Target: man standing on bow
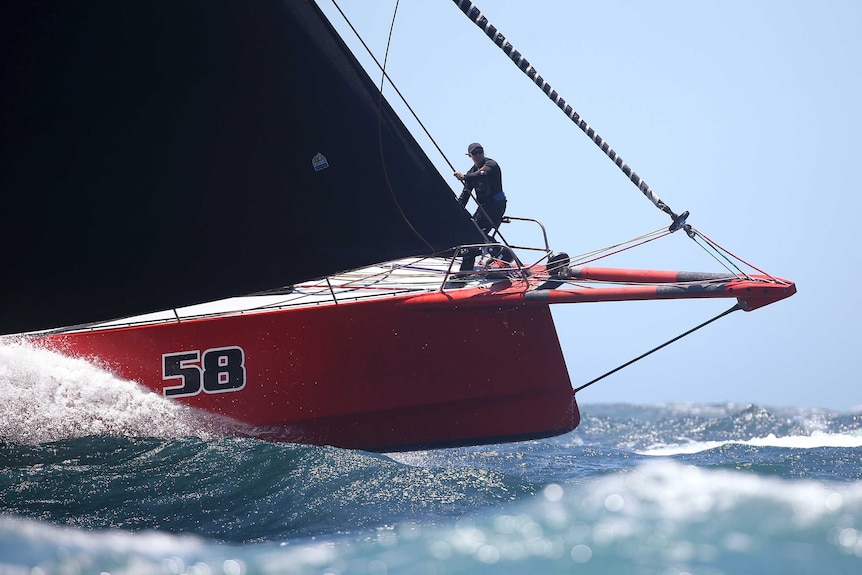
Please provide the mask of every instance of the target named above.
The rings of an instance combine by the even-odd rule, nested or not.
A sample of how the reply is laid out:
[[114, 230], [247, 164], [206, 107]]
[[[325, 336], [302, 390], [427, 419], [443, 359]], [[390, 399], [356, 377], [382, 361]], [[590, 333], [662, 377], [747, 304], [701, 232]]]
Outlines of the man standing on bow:
[[[502, 188], [502, 181], [501, 170], [497, 162], [490, 158], [485, 157], [482, 145], [478, 143], [471, 143], [468, 147], [467, 154], [473, 160], [473, 166], [465, 173], [455, 171], [454, 176], [463, 183], [464, 187], [459, 197], [459, 202], [465, 208], [471, 196], [471, 191], [475, 190], [478, 207], [473, 215], [473, 219], [483, 231], [490, 243], [491, 230], [497, 229], [502, 221], [507, 205], [507, 200]], [[477, 253], [471, 251], [462, 258], [461, 271], [472, 271]], [[508, 262], [512, 260], [512, 255], [509, 251], [504, 249], [501, 259]]]

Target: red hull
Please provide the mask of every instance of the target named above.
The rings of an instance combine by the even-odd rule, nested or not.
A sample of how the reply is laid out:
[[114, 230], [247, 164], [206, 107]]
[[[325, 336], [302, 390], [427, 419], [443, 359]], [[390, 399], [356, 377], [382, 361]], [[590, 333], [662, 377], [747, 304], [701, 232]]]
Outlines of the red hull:
[[548, 305], [440, 310], [437, 306], [404, 305], [404, 297], [127, 328], [61, 334], [41, 338], [46, 345], [70, 355], [96, 358], [113, 373], [199, 409], [231, 418], [242, 425], [242, 433], [277, 440], [374, 450], [396, 450], [486, 443], [556, 435], [576, 428], [579, 414]]
[[[276, 300], [289, 307], [204, 318], [81, 331], [41, 336], [43, 344], [69, 355], [88, 357], [120, 377], [135, 381], [160, 394], [232, 420], [232, 432], [275, 440], [374, 450], [392, 450], [480, 444], [557, 435], [576, 428], [580, 416], [549, 309], [551, 303], [661, 299], [736, 298], [740, 309], [753, 310], [796, 293], [795, 284], [772, 277], [575, 267], [551, 280], [541, 266], [534, 267], [529, 282], [501, 280], [462, 289], [438, 290], [421, 281], [410, 295], [398, 295], [405, 271], [415, 282], [417, 273], [429, 271], [432, 283], [444, 273], [427, 263], [385, 266], [315, 284], [304, 284]], [[250, 307], [267, 304], [254, 298]]]

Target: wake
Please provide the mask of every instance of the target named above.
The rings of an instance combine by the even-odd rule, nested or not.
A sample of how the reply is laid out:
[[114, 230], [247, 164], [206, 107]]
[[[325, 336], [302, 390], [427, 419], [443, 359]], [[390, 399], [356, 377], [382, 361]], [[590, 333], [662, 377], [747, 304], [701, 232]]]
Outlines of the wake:
[[15, 339], [0, 340], [0, 439], [17, 443], [32, 444], [96, 435], [155, 437], [167, 438], [193, 436], [208, 439], [219, 436], [219, 423], [215, 416], [201, 413], [177, 402], [168, 400], [133, 382], [120, 379], [82, 359], [70, 358]]

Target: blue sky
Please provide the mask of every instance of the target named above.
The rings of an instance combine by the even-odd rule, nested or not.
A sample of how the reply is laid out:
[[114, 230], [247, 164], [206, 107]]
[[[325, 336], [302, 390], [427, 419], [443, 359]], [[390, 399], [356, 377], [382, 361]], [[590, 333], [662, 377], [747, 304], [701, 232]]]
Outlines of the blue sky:
[[[853, 241], [862, 215], [859, 169], [862, 89], [862, 4], [851, 0], [802, 1], [556, 1], [486, 0], [475, 4], [539, 72], [675, 212], [691, 211], [690, 223], [736, 255], [771, 274], [796, 281], [799, 291], [794, 297], [750, 313], [737, 312], [579, 393], [580, 402], [734, 402], [849, 410], [862, 407], [862, 381], [856, 359], [862, 354], [859, 296], [861, 258]], [[449, 0], [400, 0], [386, 70], [448, 158], [461, 171], [470, 165], [464, 154], [467, 143], [478, 140], [503, 169], [510, 215], [536, 218], [545, 223], [552, 249], [578, 254], [630, 239], [670, 223], [592, 142]], [[635, 302], [554, 306], [554, 317], [574, 387], [582, 384], [729, 308], [732, 300]], [[697, 271], [724, 271], [683, 234], [675, 234], [637, 258], [608, 259], [607, 265]], [[396, 0], [337, 0], [381, 61]], [[385, 93], [455, 191], [461, 190], [447, 163], [387, 88]], [[371, 65], [329, 0], [317, 1], [363, 62]], [[535, 243], [532, 231], [503, 230], [509, 241]]]

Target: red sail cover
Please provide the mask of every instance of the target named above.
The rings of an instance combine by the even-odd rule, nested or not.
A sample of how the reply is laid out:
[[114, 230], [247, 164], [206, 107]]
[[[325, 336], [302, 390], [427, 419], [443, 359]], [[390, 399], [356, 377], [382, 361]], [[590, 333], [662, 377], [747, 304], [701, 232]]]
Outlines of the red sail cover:
[[0, 275], [0, 335], [119, 317], [259, 291], [399, 257], [436, 252], [482, 239], [447, 185], [312, 1], [225, 1], [105, 2], [14, 2], [0, 6], [0, 75], [0, 147], [0, 236], [4, 255]]

